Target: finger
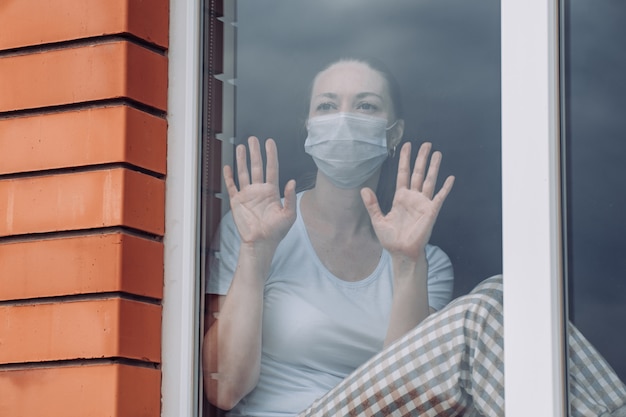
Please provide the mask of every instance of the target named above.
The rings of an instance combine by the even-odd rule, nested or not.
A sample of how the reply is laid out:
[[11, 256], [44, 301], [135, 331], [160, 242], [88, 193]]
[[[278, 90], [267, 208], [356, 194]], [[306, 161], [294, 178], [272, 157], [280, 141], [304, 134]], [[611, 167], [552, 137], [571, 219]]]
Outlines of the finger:
[[238, 191], [234, 181], [232, 168], [228, 165], [225, 165], [223, 169], [223, 174], [224, 180], [228, 195], [232, 199]]
[[278, 163], [278, 159], [277, 148], [275, 143], [273, 139], [268, 139], [265, 143], [266, 155], [267, 155], [266, 178], [266, 182], [273, 184], [278, 185], [279, 174]]
[[438, 210], [440, 209], [453, 187], [455, 180], [455, 176], [450, 176], [446, 178], [446, 179], [442, 187], [433, 199], [433, 203], [434, 202]]
[[416, 158], [415, 164], [411, 178], [410, 187], [413, 190], [422, 191], [425, 173], [429, 155], [432, 147], [432, 143], [426, 142], [421, 145]]
[[236, 148], [236, 153], [237, 171], [240, 189], [242, 189], [250, 184], [250, 182], [247, 164], [247, 153], [245, 145], [240, 144]]
[[411, 146], [410, 142], [406, 142], [402, 147], [400, 152], [397, 177], [396, 190], [403, 188], [408, 188], [409, 183], [410, 163]]
[[295, 189], [296, 185], [296, 181], [292, 179], [293, 180], [289, 180], [285, 186], [284, 195], [284, 202], [283, 206], [286, 212], [287, 212], [291, 215], [295, 215], [297, 202], [296, 201], [296, 194]]
[[381, 210], [376, 196], [374, 192], [369, 188], [363, 188], [360, 193], [364, 204], [367, 211], [373, 224], [379, 221], [384, 216]]
[[263, 163], [261, 154], [259, 141], [257, 137], [252, 136], [248, 138], [248, 144], [250, 155], [251, 167], [251, 183], [263, 183], [264, 179], [263, 171]]
[[435, 188], [442, 157], [441, 152], [436, 152], [432, 155], [427, 175], [422, 188], [422, 192], [429, 198], [432, 198]]

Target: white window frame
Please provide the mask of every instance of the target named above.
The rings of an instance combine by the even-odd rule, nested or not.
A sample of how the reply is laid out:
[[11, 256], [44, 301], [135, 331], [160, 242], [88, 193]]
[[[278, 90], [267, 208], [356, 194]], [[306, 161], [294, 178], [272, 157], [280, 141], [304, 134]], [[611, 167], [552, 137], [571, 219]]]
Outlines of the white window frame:
[[505, 412], [507, 417], [526, 416], [567, 416], [565, 388], [564, 322], [562, 264], [561, 209], [560, 197], [559, 94], [558, 0], [501, 0], [502, 112], [503, 251], [505, 375]]
[[[551, 417], [568, 415], [565, 405], [562, 264], [560, 206], [558, 54], [558, 9], [556, 0], [501, 0], [502, 98], [503, 267], [504, 284], [506, 416], [511, 417], [532, 415]], [[162, 340], [162, 417], [196, 416], [198, 408], [199, 360], [198, 354], [199, 296], [197, 248], [200, 139], [200, 65], [201, 43], [200, 36], [201, 0], [170, 1], [169, 81], [168, 94], [168, 168], [166, 186], [165, 282], [164, 286]]]
[[202, 0], [175, 1], [170, 0], [170, 34], [168, 54], [168, 136], [164, 252], [164, 287], [162, 321], [162, 350], [161, 417], [189, 417], [198, 415], [200, 377], [199, 368], [199, 328], [200, 324], [198, 239], [199, 221], [199, 191], [200, 181], [199, 170], [201, 131], [200, 112], [201, 76], [201, 36]]

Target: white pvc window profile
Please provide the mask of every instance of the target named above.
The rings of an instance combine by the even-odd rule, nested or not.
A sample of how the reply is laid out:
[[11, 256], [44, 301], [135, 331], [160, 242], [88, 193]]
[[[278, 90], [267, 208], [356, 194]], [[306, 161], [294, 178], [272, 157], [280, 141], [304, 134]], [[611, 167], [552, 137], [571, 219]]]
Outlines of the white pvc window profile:
[[200, 324], [199, 301], [200, 288], [198, 276], [199, 270], [198, 244], [199, 164], [201, 128], [200, 117], [201, 70], [200, 72], [202, 2], [198, 0], [170, 1], [170, 37], [168, 55], [169, 68], [168, 93], [168, 146], [166, 188], [166, 231], [164, 239], [164, 287], [162, 321], [162, 352], [161, 417], [189, 417], [198, 415], [199, 394], [199, 328]]
[[503, 242], [505, 378], [505, 412], [507, 417], [528, 416], [558, 417], [567, 415], [565, 378], [563, 284], [560, 196], [559, 91], [558, 2], [554, 0], [502, 0], [501, 4], [502, 134]]
[[[558, 75], [558, 9], [556, 0], [503, 0], [501, 4], [502, 42], [502, 129], [503, 251], [505, 341], [506, 417], [527, 416], [566, 416], [564, 371], [562, 285], [560, 214]], [[193, 0], [186, 2], [171, 2], [170, 7], [168, 170], [166, 202], [165, 281], [163, 319], [162, 416], [195, 416], [198, 409], [198, 385], [197, 328], [199, 324], [197, 267], [198, 181], [199, 138], [200, 32], [201, 1]]]

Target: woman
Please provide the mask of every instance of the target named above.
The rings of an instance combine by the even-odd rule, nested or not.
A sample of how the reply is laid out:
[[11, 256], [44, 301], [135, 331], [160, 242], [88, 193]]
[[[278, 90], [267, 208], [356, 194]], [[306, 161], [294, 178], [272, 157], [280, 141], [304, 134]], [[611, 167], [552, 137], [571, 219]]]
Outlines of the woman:
[[430, 413], [445, 415], [479, 412], [490, 416], [503, 414], [501, 293], [498, 278], [487, 280], [471, 294], [460, 299], [419, 326], [433, 311], [443, 308], [452, 296], [452, 272], [449, 260], [441, 250], [427, 244], [439, 210], [453, 186], [454, 177], [447, 178], [437, 193], [435, 187], [442, 155], [423, 143], [410, 170], [410, 143], [401, 146], [394, 198], [389, 213], [383, 214], [375, 194], [383, 161], [397, 149], [404, 130], [392, 77], [372, 63], [356, 60], [342, 60], [321, 71], [314, 80], [309, 109], [305, 147], [318, 167], [315, 187], [296, 196], [294, 180], [287, 182], [282, 202], [279, 195], [277, 151], [273, 140], [266, 141], [267, 161], [265, 179], [258, 139], [249, 138], [250, 169], [248, 173], [246, 149], [241, 145], [236, 148], [239, 188], [235, 184], [231, 167], [223, 169], [232, 209], [222, 222], [220, 249], [210, 271], [209, 292], [215, 294], [214, 315], [204, 342], [205, 391], [210, 402], [237, 415], [277, 416], [294, 415], [306, 409], [306, 415], [376, 415]]

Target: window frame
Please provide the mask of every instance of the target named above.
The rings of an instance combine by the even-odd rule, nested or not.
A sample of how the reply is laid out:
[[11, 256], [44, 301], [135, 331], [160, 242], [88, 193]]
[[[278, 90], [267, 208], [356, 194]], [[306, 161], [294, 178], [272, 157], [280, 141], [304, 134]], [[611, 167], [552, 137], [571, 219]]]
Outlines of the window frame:
[[[565, 321], [562, 254], [559, 124], [559, 71], [558, 2], [554, 0], [503, 0], [501, 4], [502, 100], [503, 269], [504, 281], [506, 415], [510, 417], [533, 415], [566, 416], [564, 328]], [[170, 28], [168, 110], [168, 170], [166, 184], [166, 206], [165, 265], [162, 334], [162, 416], [198, 416], [200, 379], [199, 360], [200, 293], [198, 248], [199, 212], [200, 150], [201, 34], [202, 0], [190, 0], [185, 2], [170, 2]]]
[[512, 417], [526, 415], [567, 416], [566, 387], [565, 312], [564, 303], [563, 254], [561, 196], [559, 72], [559, 9], [557, 0], [530, 0], [522, 2], [506, 0], [501, 2], [502, 99], [503, 259], [504, 295], [506, 416]]
[[168, 142], [166, 188], [166, 231], [164, 239], [164, 286], [162, 320], [161, 401], [161, 416], [168, 417], [198, 416], [199, 411], [201, 383], [199, 349], [201, 341], [199, 337], [201, 300], [200, 295], [199, 264], [200, 260], [198, 254], [201, 157], [201, 97], [202, 73], [201, 69], [202, 39], [201, 23], [203, 6], [202, 0], [170, 1], [170, 37], [168, 55], [169, 66], [168, 87]]

